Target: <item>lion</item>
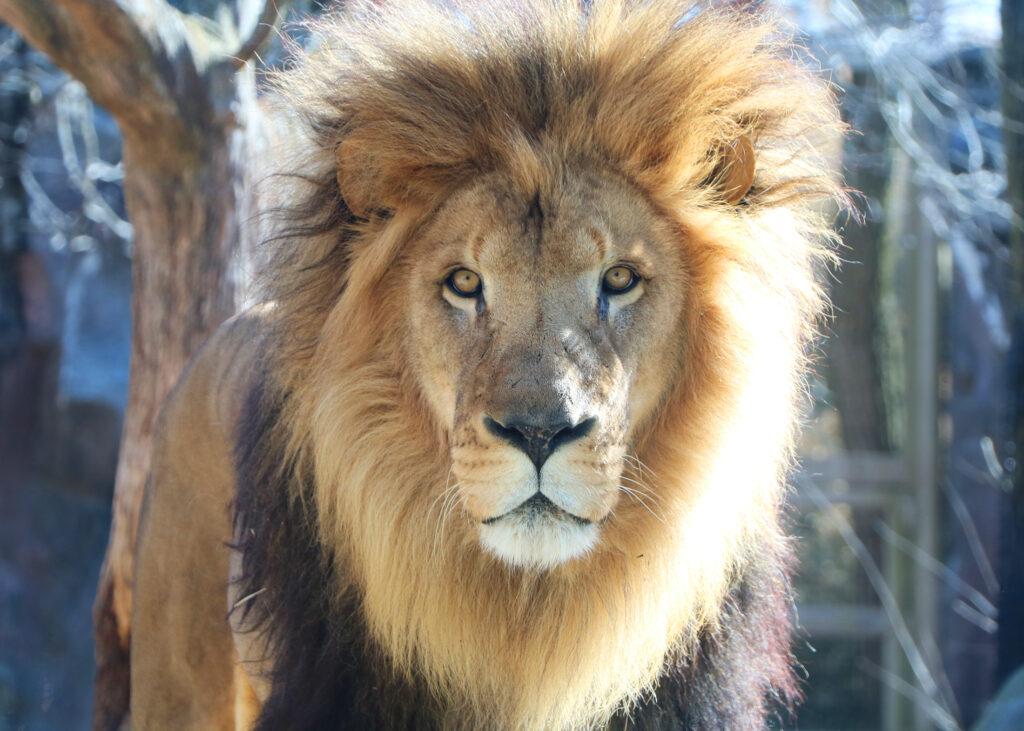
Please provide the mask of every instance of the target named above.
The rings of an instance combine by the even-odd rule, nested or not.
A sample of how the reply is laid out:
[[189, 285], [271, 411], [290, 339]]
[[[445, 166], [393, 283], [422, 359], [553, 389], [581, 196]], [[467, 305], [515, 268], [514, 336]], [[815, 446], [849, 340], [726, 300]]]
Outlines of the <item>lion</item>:
[[131, 716], [137, 728], [761, 729], [800, 697], [790, 650], [792, 549], [781, 522], [811, 342], [826, 303], [820, 281], [833, 260], [831, 217], [846, 197], [826, 154], [843, 131], [830, 85], [806, 69], [774, 21], [756, 13], [670, 0], [447, 2], [349, 2], [312, 24], [314, 43], [272, 81], [282, 110], [297, 122], [274, 193], [280, 198], [259, 305], [224, 325], [198, 355], [161, 411], [139, 537], [131, 654]]

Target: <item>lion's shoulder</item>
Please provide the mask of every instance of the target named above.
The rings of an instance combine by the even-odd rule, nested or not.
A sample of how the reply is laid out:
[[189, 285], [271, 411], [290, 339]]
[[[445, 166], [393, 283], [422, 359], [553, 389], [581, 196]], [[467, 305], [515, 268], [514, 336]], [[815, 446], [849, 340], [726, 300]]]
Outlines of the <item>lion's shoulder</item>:
[[[136, 554], [136, 581], [133, 601], [131, 658], [132, 718], [140, 727], [163, 726], [169, 718], [184, 725], [201, 714], [204, 724], [215, 724], [238, 701], [217, 695], [236, 687], [232, 636], [224, 618], [227, 608], [226, 584], [232, 528], [230, 510], [235, 490], [232, 456], [235, 425], [257, 373], [266, 334], [266, 309], [254, 309], [223, 323], [192, 361], [162, 408], [155, 432], [150, 475], [146, 489]], [[182, 657], [182, 648], [189, 648], [185, 663], [168, 662], [168, 658]], [[186, 600], [168, 610], [170, 598], [188, 596]], [[195, 688], [208, 689], [196, 695]]]
[[252, 308], [225, 321], [200, 349], [189, 364], [163, 406], [157, 429], [157, 439], [177, 431], [186, 431], [191, 437], [212, 429], [226, 441], [230, 441], [232, 428], [244, 400], [260, 370], [269, 336], [268, 322], [273, 306], [263, 305]]

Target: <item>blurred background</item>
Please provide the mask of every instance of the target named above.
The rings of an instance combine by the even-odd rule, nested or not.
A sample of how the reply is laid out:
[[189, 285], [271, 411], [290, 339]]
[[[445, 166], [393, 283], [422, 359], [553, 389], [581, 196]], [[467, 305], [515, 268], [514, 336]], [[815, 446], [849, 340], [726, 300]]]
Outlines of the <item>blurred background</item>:
[[[846, 180], [860, 195], [865, 224], [841, 220], [844, 264], [831, 284], [835, 312], [821, 344], [790, 513], [800, 544], [798, 654], [807, 697], [793, 729], [1024, 729], [1024, 508], [1015, 447], [1021, 436], [1024, 252], [1020, 228], [1024, 122], [1024, 7], [1015, 0], [788, 0], [771, 4], [799, 37], [807, 61], [835, 83], [852, 133], [842, 152]], [[108, 532], [132, 355], [132, 277], [145, 272], [125, 205], [121, 127], [129, 117], [122, 107], [114, 118], [91, 100], [86, 86], [64, 74], [9, 27], [0, 25], [0, 729], [75, 729], [89, 726], [94, 668], [91, 612]], [[176, 1], [160, 11], [216, 38], [245, 42], [224, 29], [268, 19], [253, 2]], [[243, 121], [242, 104], [259, 105], [246, 82], [211, 87], [211, 108], [227, 109], [233, 125], [245, 128], [249, 156], [274, 135]], [[234, 302], [243, 301], [245, 246], [231, 254]], [[271, 33], [255, 62], [259, 69], [279, 63], [281, 39]], [[320, 11], [316, 2], [281, 4], [273, 14], [290, 18]], [[0, 0], [0, 19], [11, 18], [19, 0]], [[240, 211], [252, 205], [243, 183], [237, 187]], [[62, 0], [32, 0], [62, 7]]]

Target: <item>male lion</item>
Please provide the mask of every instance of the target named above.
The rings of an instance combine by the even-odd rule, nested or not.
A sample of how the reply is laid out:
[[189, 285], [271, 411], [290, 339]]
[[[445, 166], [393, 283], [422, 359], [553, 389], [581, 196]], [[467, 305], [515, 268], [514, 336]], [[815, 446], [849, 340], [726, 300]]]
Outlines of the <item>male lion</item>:
[[288, 210], [266, 277], [267, 303], [223, 326], [196, 359], [164, 408], [140, 535], [132, 650], [132, 718], [137, 728], [397, 728], [576, 729], [602, 727], [754, 729], [798, 694], [791, 670], [790, 549], [779, 525], [808, 338], [823, 302], [817, 271], [830, 259], [822, 199], [844, 197], [819, 153], [841, 129], [828, 86], [803, 69], [770, 21], [739, 11], [664, 0], [368, 1], [352, 2], [315, 25], [316, 46], [276, 81], [286, 107], [305, 127], [285, 196]]

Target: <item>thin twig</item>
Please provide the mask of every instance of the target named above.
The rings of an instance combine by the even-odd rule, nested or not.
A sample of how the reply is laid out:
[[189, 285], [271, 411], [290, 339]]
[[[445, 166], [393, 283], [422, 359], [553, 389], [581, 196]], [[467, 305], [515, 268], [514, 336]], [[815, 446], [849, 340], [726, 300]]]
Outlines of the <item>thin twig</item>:
[[880, 601], [892, 627], [895, 636], [909, 663], [911, 670], [921, 687], [921, 691], [931, 704], [937, 705], [946, 717], [950, 714], [943, 701], [938, 695], [938, 685], [914, 640], [896, 600], [885, 579], [868, 550], [847, 521], [814, 482], [808, 479], [801, 484], [808, 496], [822, 512], [827, 515], [860, 564]]
[[240, 46], [237, 52], [231, 55], [231, 63], [237, 70], [245, 65], [260, 49], [266, 41], [277, 22], [283, 15], [283, 11], [291, 1], [284, 0], [279, 4], [272, 0], [264, 0], [262, 11], [249, 36]]
[[971, 601], [974, 606], [975, 610], [990, 620], [995, 620], [998, 614], [996, 606], [979, 591], [966, 582], [950, 568], [930, 555], [914, 543], [895, 531], [883, 521], [879, 520], [875, 525], [875, 529], [883, 539], [913, 558], [917, 563], [945, 581], [957, 591]]

